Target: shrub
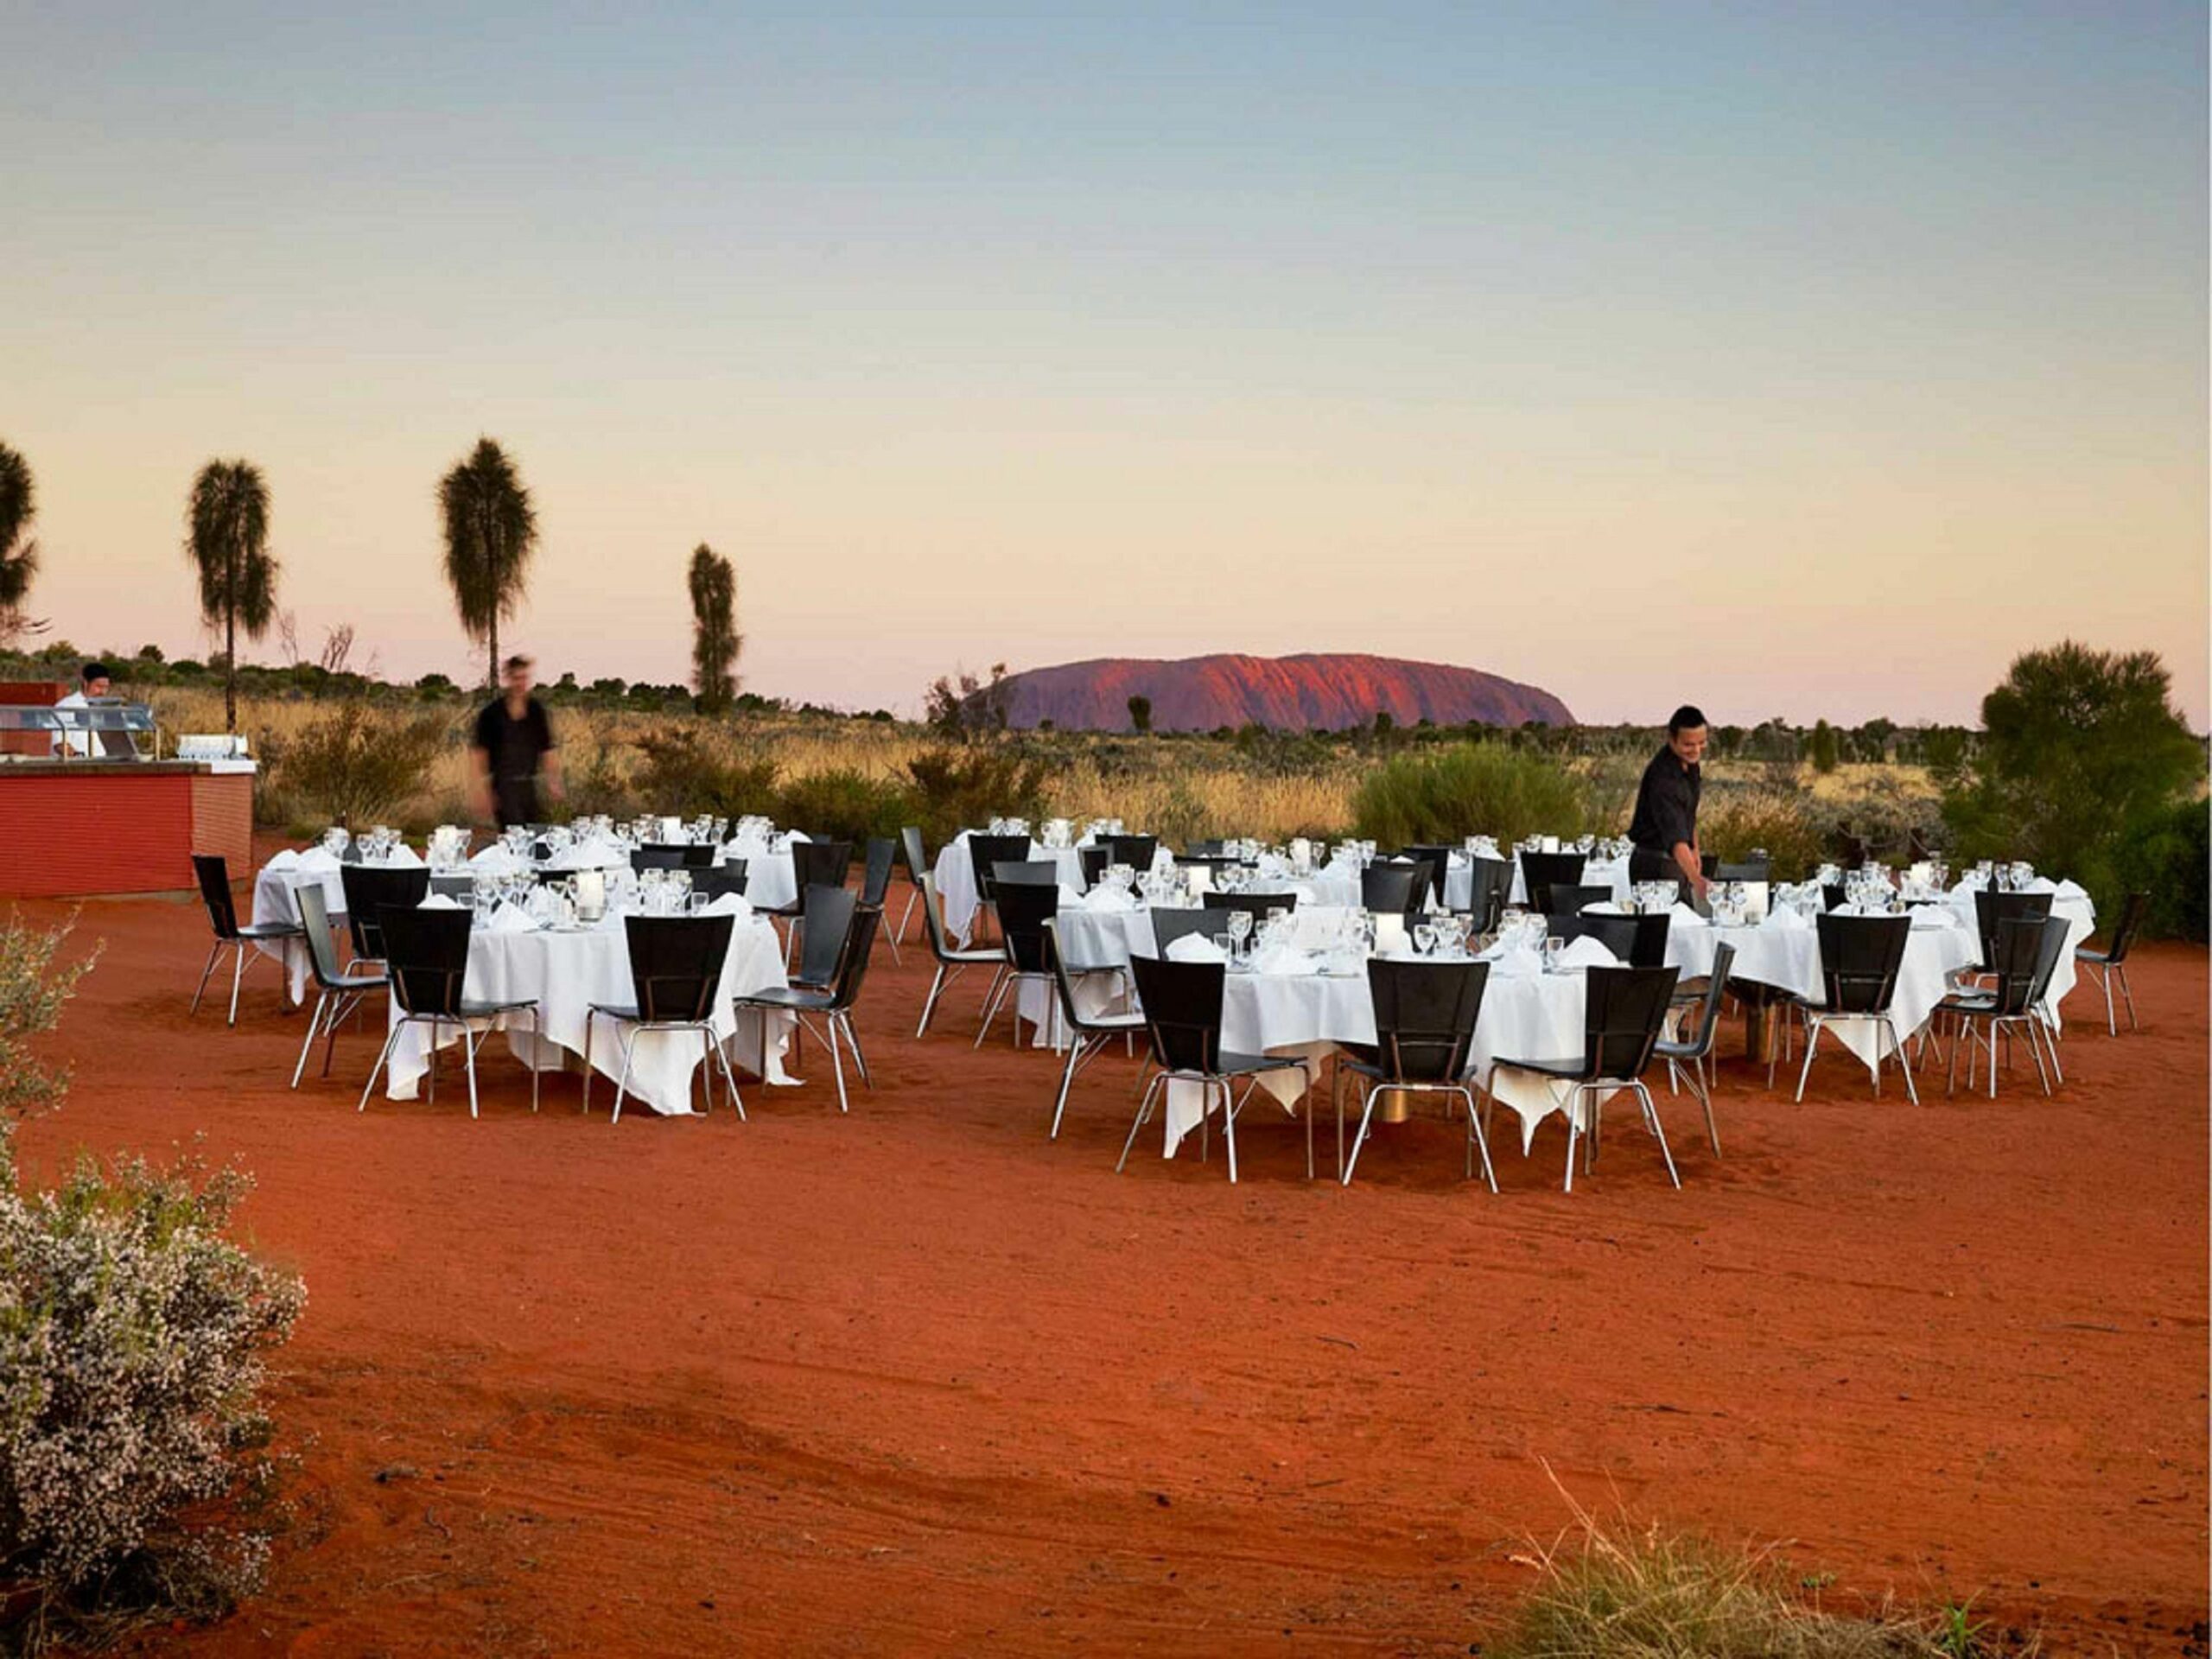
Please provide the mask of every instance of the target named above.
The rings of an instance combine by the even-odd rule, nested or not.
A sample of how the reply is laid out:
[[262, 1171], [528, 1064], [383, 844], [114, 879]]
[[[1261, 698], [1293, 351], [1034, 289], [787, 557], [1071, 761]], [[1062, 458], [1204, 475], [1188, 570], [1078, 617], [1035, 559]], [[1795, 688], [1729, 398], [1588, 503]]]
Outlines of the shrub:
[[0, 928], [0, 1127], [29, 1113], [59, 1104], [66, 1086], [66, 1071], [42, 1063], [29, 1049], [29, 1039], [53, 1029], [79, 980], [97, 957], [97, 950], [74, 964], [56, 970], [53, 960], [70, 930], [67, 924], [45, 930], [29, 925], [12, 912]]
[[777, 816], [779, 823], [818, 837], [849, 840], [857, 845], [874, 835], [895, 838], [902, 824], [908, 820], [908, 792], [895, 783], [849, 770], [831, 770], [795, 779], [783, 786]]
[[361, 825], [387, 816], [418, 792], [431, 766], [453, 741], [450, 725], [444, 717], [429, 714], [405, 719], [379, 716], [363, 701], [346, 701], [264, 756], [274, 799], [343, 824]]
[[[2209, 934], [2208, 865], [2212, 865], [2212, 811], [2202, 798], [2179, 803], [2164, 814], [2145, 816], [2134, 824], [2114, 852], [2115, 891], [2141, 890], [2149, 896], [2145, 927], [2148, 934], [2205, 943]], [[2100, 912], [2107, 931], [2119, 920], [2115, 909]]]
[[1353, 802], [1357, 834], [1389, 848], [1420, 842], [1455, 842], [1473, 833], [1489, 833], [1505, 841], [1532, 834], [1579, 834], [1586, 818], [1586, 804], [1582, 787], [1563, 766], [1539, 753], [1487, 742], [1457, 745], [1440, 752], [1397, 755], [1375, 769], [1359, 785]]
[[2103, 912], [2116, 906], [2124, 890], [2117, 864], [2121, 846], [2133, 839], [2156, 836], [2158, 824], [2203, 786], [2206, 753], [2171, 703], [2169, 674], [2155, 652], [2109, 654], [2069, 641], [2016, 658], [2005, 680], [1983, 700], [1985, 734], [1976, 754], [1946, 791], [1942, 813], [1958, 857], [2024, 857], [2046, 872], [2081, 881]]
[[677, 728], [645, 734], [637, 741], [645, 763], [634, 776], [635, 792], [652, 810], [683, 815], [706, 813], [733, 818], [755, 814], [772, 816], [779, 811], [778, 766], [774, 760], [745, 760], [729, 738], [697, 728]]
[[1017, 748], [977, 745], [965, 747], [938, 747], [912, 757], [906, 768], [913, 785], [909, 806], [932, 847], [950, 839], [962, 829], [984, 823], [993, 817], [1014, 816], [1037, 819], [1046, 815], [1044, 785], [1048, 769], [1047, 760]]
[[1828, 855], [1827, 830], [1812, 798], [1799, 792], [1763, 789], [1720, 794], [1708, 791], [1700, 804], [1698, 839], [1700, 851], [1732, 863], [1748, 859], [1755, 850], [1764, 849], [1770, 857], [1775, 880], [1802, 880]]

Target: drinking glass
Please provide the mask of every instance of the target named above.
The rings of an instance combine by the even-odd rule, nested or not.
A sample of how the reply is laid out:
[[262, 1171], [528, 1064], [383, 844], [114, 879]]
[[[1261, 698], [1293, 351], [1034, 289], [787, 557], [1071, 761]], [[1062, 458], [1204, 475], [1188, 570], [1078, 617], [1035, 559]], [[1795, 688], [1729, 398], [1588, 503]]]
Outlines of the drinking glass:
[[1543, 942], [1543, 969], [1548, 975], [1560, 972], [1566, 941], [1556, 936], [1548, 936]]
[[1230, 912], [1226, 922], [1232, 950], [1241, 954], [1253, 925], [1253, 918], [1248, 912], [1240, 909]]
[[1423, 921], [1416, 924], [1413, 931], [1415, 947], [1418, 953], [1425, 957], [1435, 954], [1438, 938], [1436, 926], [1432, 922]]

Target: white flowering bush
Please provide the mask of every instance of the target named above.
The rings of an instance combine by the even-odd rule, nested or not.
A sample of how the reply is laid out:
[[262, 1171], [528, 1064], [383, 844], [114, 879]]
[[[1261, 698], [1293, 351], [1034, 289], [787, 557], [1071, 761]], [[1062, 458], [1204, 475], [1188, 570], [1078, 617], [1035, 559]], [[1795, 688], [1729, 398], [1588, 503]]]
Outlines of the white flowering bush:
[[[14, 1158], [11, 1125], [0, 1117], [0, 1649], [34, 1651], [55, 1635], [81, 1636], [105, 1622], [154, 1613], [213, 1617], [258, 1584], [268, 1549], [273, 1465], [258, 1400], [266, 1353], [287, 1338], [305, 1301], [302, 1282], [255, 1257], [224, 1235], [235, 1205], [251, 1184], [241, 1172], [209, 1172], [190, 1160], [163, 1170], [132, 1156], [102, 1164], [86, 1156], [57, 1189], [26, 1191]], [[0, 1066], [22, 1053], [0, 1048]]]

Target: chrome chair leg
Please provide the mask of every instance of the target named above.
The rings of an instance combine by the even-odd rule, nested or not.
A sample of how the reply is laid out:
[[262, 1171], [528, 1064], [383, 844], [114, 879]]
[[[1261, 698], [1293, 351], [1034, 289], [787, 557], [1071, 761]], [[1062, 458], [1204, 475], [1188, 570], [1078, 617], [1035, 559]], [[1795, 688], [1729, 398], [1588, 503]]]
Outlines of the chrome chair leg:
[[404, 1018], [400, 1023], [393, 1027], [388, 1033], [370, 1073], [356, 1111], [365, 1112], [379, 1072], [386, 1065], [399, 1033], [412, 1022]]
[[1671, 1183], [1676, 1190], [1680, 1190], [1681, 1183], [1656, 1108], [1656, 1102], [1647, 1086], [1639, 1079], [1634, 1083], [1635, 1089], [1642, 1102], [1645, 1118], [1652, 1134], [1658, 1140]]
[[2132, 995], [2132, 989], [2124, 964], [2116, 964], [2114, 969], [2117, 973], [2122, 995], [2129, 1016], [2131, 1032], [2139, 1031], [2139, 1025]]
[[308, 1056], [321, 1032], [320, 1028], [323, 1020], [328, 999], [328, 992], [319, 992], [317, 1001], [313, 1009], [290, 1085], [295, 1091], [298, 1088]]
[[1117, 1174], [1122, 1171], [1138, 1134], [1150, 1116], [1153, 1100], [1161, 1084], [1167, 1081], [1167, 1073], [1161, 1072], [1155, 1075], [1146, 1090], [1133, 1120], [1131, 1128], [1116, 1166]]
[[227, 1024], [234, 1027], [246, 947], [242, 941], [234, 945], [234, 972]]
[[1048, 1139], [1057, 1141], [1075, 1074], [1091, 1039], [1083, 1033], [1077, 1033], [1075, 1040], [1069, 1048], [1056, 1099]]
[[2052, 1018], [2044, 1016], [2039, 1010], [2031, 1010], [2031, 1016], [2041, 1027], [2055, 1083], [2063, 1085], [2064, 1078], [2059, 1058], [2057, 1039], [2059, 1033]]
[[728, 1056], [727, 1050], [720, 1040], [714, 1038], [710, 1030], [709, 1039], [715, 1058], [721, 1071], [728, 1096], [741, 1122], [748, 1121]]
[[479, 1116], [479, 1107], [476, 1073], [474, 1064], [476, 1048], [480, 1039], [464, 1019], [460, 1022], [464, 1052], [465, 1071], [469, 1098], [470, 1114], [473, 1120]]
[[613, 1105], [610, 1125], [617, 1124], [626, 1092], [627, 1081], [631, 1072], [636, 1033], [635, 1028], [625, 1031], [623, 1041], [623, 1059], [618, 1083], [618, 1091]]
[[849, 1104], [836, 1022], [833, 1018], [826, 1021], [826, 1041], [832, 1060], [841, 1115], [848, 1113]]
[[[1891, 1052], [1899, 1062], [1910, 1100], [1916, 1107], [1920, 1104], [1910, 1065], [1902, 1043], [1898, 1039], [1892, 1017], [1885, 1014], [1881, 1020], [1881, 1027], [1888, 1032], [1891, 1046]], [[1877, 1075], [1877, 1093], [1878, 1096], [1878, 1063]]]
[[847, 1045], [850, 1047], [864, 1087], [872, 1094], [873, 1090], [872, 1076], [855, 1027], [849, 1012], [833, 1012], [830, 1018], [842, 1032]]
[[1808, 1042], [1799, 1083], [1795, 1098], [1798, 1103], [1802, 1102], [1819, 1036], [1825, 1028], [1825, 1021], [1816, 1016], [1808, 1016]]
[[1348, 1188], [1356, 1170], [1357, 1160], [1369, 1134], [1374, 1101], [1380, 1090], [1379, 1085], [1369, 1084], [1363, 1086], [1363, 1102], [1360, 1121], [1352, 1140], [1349, 1160], [1344, 1164], [1339, 1184]]
[[196, 1014], [203, 999], [205, 988], [216, 967], [223, 947], [221, 940], [218, 940], [212, 947], [191, 1004], [190, 1014]]
[[[1484, 1181], [1494, 1196], [1497, 1189], [1488, 1140], [1486, 1125], [1477, 1116], [1474, 1090], [1463, 1085], [1454, 1090], [1463, 1099], [1467, 1107], [1469, 1139], [1471, 1146], [1479, 1152]], [[1471, 1167], [1467, 1173], [1471, 1177]]]

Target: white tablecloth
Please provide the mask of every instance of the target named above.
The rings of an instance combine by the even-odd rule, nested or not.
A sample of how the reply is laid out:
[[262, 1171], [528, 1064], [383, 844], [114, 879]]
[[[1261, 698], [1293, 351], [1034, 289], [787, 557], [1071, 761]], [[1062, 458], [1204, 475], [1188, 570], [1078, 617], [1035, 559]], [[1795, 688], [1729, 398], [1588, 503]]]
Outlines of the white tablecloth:
[[[2050, 914], [2069, 923], [2066, 946], [2059, 959], [2043, 1007], [2055, 1024], [2058, 1023], [2060, 1005], [2076, 982], [2077, 974], [2073, 952], [2095, 931], [2095, 906], [2084, 890], [2070, 880], [2057, 883], [2041, 878], [2023, 890], [2052, 894]], [[1948, 906], [1967, 931], [1974, 948], [1974, 964], [1981, 967], [1979, 944], [1979, 921], [1973, 888], [1962, 882], [1950, 890]]]
[[[972, 831], [963, 830], [940, 850], [932, 872], [946, 929], [956, 941], [964, 944], [971, 931], [979, 906], [969, 842]], [[1082, 871], [1079, 849], [1073, 847], [1049, 850], [1032, 839], [1027, 856], [1029, 861], [1052, 860], [1056, 864], [1060, 885], [1080, 893], [1087, 887]]]
[[746, 867], [746, 898], [757, 909], [782, 909], [791, 905], [798, 897], [793, 858], [789, 849], [772, 850], [764, 842], [732, 842], [719, 851], [717, 865], [741, 860]]
[[[507, 1028], [509, 1047], [518, 1058], [542, 1071], [562, 1069], [569, 1054], [582, 1054], [588, 1005], [628, 1003], [633, 1000], [625, 929], [619, 917], [597, 927], [570, 932], [473, 931], [464, 995], [468, 1001], [537, 1000], [544, 1042], [533, 1045], [525, 1017], [519, 1029]], [[733, 1069], [757, 1064], [761, 1052], [762, 1014], [733, 1009], [733, 997], [786, 984], [780, 944], [768, 920], [755, 915], [736, 922], [713, 1018], [714, 1029], [732, 1056]], [[691, 1033], [639, 1033], [629, 1080], [632, 1097], [659, 1113], [690, 1113], [695, 1071], [703, 1058], [702, 1043]], [[414, 1099], [429, 1065], [429, 1027], [419, 1023], [409, 1026], [391, 1052], [388, 1096], [394, 1100]], [[610, 1083], [621, 1073], [622, 1027], [603, 1017], [595, 1021], [591, 1040], [592, 1065]], [[769, 1082], [789, 1083], [779, 1059], [788, 1042], [791, 1015], [768, 1015]], [[461, 1040], [454, 1028], [446, 1026], [440, 1033], [441, 1046], [450, 1050]], [[442, 1066], [448, 1088], [466, 1087], [456, 1070]], [[400, 1017], [395, 1003], [388, 1018], [395, 1025]]]

